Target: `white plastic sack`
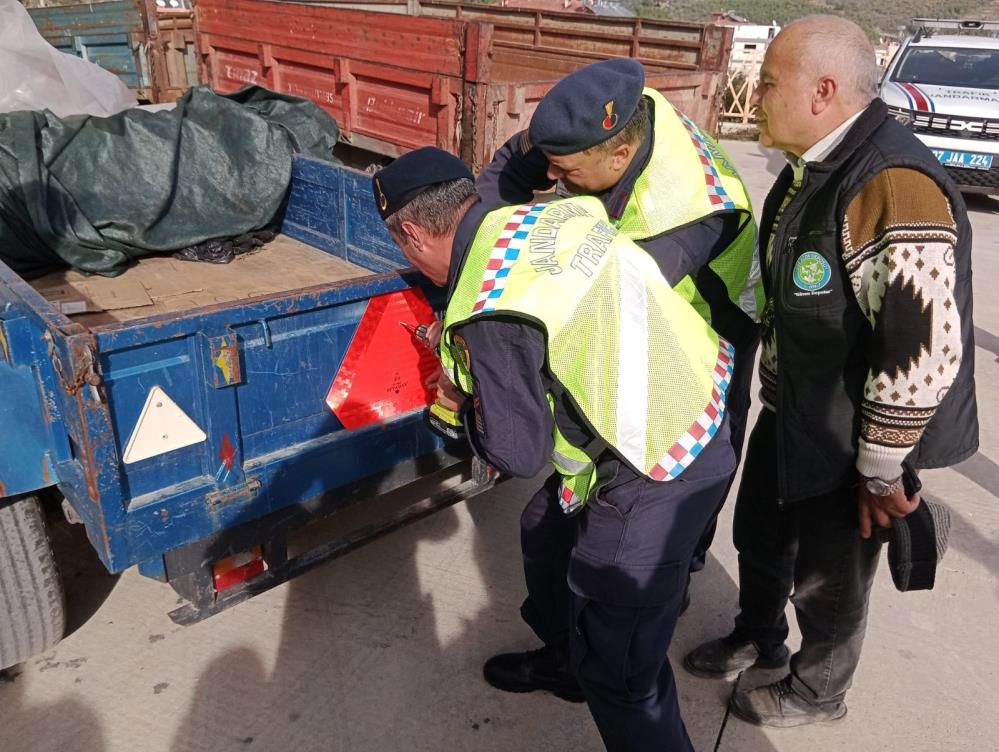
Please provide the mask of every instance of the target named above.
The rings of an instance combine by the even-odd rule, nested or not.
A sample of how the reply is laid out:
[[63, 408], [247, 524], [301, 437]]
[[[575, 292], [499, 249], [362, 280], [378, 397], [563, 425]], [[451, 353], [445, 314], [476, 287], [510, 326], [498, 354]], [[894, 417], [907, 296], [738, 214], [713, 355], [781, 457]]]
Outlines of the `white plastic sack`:
[[135, 96], [118, 77], [94, 64], [55, 49], [39, 33], [27, 11], [17, 0], [0, 0], [0, 113], [22, 110], [49, 110], [59, 117], [80, 114], [108, 116], [138, 104]]

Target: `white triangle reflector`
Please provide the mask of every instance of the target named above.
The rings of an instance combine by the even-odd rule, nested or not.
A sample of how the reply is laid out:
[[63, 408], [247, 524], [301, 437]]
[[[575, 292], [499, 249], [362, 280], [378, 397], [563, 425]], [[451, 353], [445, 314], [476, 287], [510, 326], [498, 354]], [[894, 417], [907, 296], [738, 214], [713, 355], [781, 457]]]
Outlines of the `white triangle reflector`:
[[146, 401], [124, 451], [123, 460], [125, 464], [132, 463], [205, 441], [207, 437], [203, 430], [157, 385], [150, 390]]

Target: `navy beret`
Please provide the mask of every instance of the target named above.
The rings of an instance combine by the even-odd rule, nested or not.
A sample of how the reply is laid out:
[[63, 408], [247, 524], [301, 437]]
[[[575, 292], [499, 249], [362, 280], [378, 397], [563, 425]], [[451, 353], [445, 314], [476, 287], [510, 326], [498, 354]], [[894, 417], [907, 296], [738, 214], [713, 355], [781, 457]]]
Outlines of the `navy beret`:
[[376, 204], [383, 219], [393, 214], [410, 202], [425, 189], [434, 185], [463, 178], [474, 179], [470, 170], [458, 157], [434, 147], [422, 147], [403, 155], [376, 173], [371, 181]]
[[533, 145], [547, 152], [558, 155], [580, 152], [607, 140], [623, 129], [634, 112], [641, 98], [644, 85], [644, 71], [640, 63], [630, 58], [620, 58], [595, 63], [574, 71], [559, 82], [543, 97], [532, 118], [529, 128], [529, 137]]

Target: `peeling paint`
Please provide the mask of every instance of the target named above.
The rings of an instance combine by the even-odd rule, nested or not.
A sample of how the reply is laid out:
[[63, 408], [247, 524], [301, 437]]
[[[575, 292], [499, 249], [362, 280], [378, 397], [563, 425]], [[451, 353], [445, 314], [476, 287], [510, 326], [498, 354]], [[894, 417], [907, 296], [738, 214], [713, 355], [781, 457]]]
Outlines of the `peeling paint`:
[[77, 394], [75, 399], [77, 406], [81, 432], [79, 447], [82, 455], [80, 459], [89, 498], [96, 504], [99, 504], [99, 496], [97, 480], [98, 472], [90, 439], [85, 407], [81, 396]]

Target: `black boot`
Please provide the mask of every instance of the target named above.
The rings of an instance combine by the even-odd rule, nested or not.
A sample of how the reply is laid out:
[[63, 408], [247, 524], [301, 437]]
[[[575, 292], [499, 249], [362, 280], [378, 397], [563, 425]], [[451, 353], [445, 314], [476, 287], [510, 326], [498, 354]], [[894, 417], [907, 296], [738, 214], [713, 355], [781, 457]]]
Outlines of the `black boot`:
[[584, 702], [585, 698], [578, 682], [570, 673], [568, 663], [568, 645], [552, 645], [528, 652], [500, 654], [489, 659], [485, 664], [483, 670], [484, 677], [490, 685], [503, 691], [518, 693], [523, 693], [540, 690], [550, 692], [561, 699], [571, 702]]

